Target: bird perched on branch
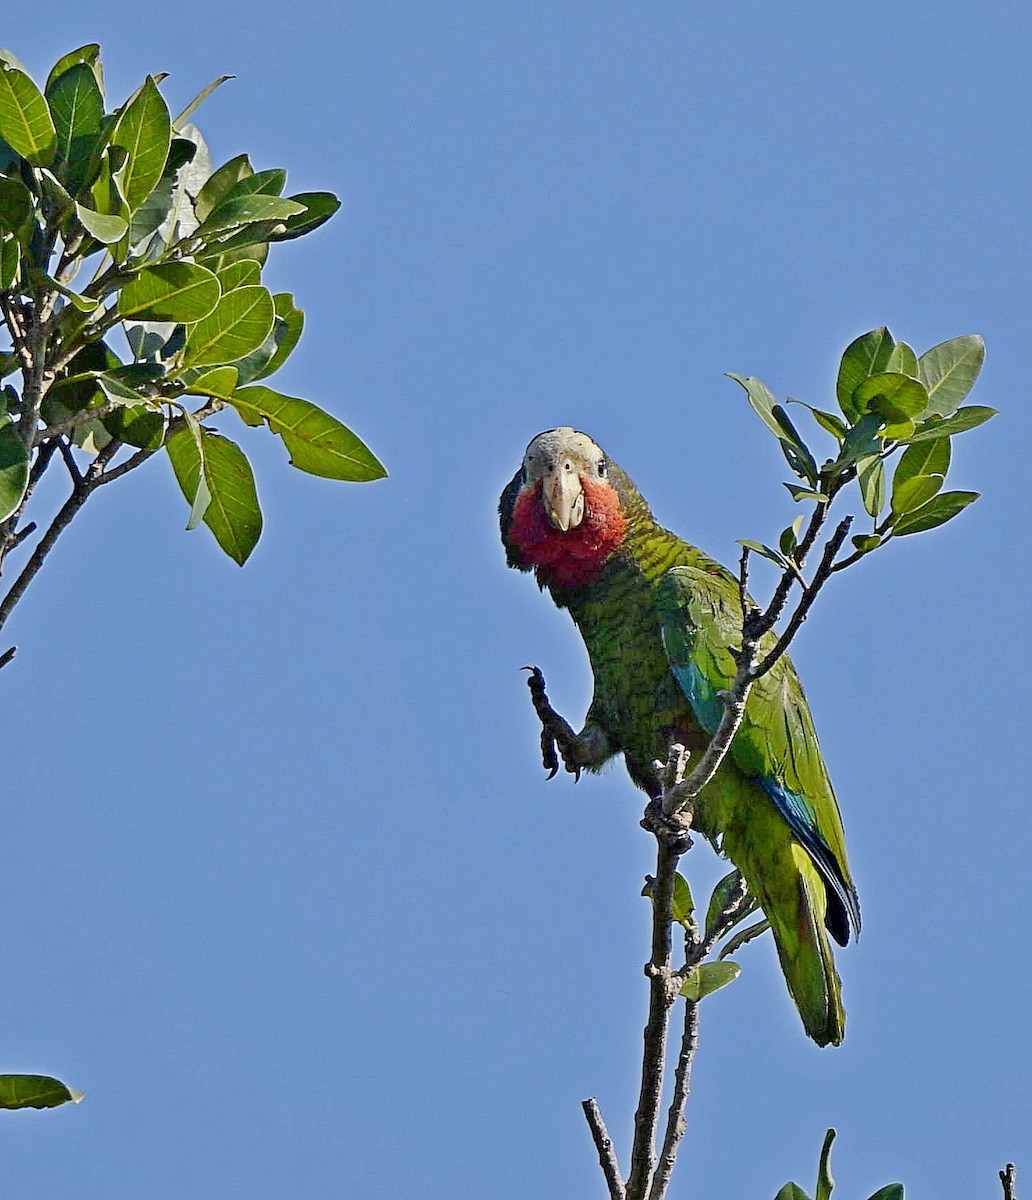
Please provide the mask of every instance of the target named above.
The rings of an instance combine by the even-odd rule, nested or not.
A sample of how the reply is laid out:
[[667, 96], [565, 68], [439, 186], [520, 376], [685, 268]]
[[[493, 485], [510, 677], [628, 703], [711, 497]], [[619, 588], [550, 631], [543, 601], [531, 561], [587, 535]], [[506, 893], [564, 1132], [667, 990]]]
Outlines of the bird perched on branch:
[[[655, 800], [664, 788], [656, 762], [666, 760], [671, 744], [681, 742], [695, 757], [705, 746], [724, 714], [721, 693], [731, 685], [737, 666], [733, 651], [743, 640], [739, 581], [722, 566], [660, 526], [631, 480], [590, 437], [568, 427], [540, 433], [528, 446], [521, 467], [502, 493], [499, 509], [502, 537], [510, 567], [535, 572], [539, 586], [570, 612], [584, 639], [594, 674], [594, 694], [583, 729], [577, 734], [547, 705], [540, 673], [533, 677], [547, 763], [557, 770], [553, 742], [570, 773], [596, 769], [622, 751], [631, 779]], [[692, 826], [716, 843], [739, 869], [771, 925], [784, 975], [808, 1035], [820, 1045], [841, 1043], [845, 1016], [828, 932], [842, 946], [860, 925], [858, 900], [848, 866], [840, 814], [801, 684], [787, 655], [754, 684], [729, 754], [696, 801]], [[775, 642], [769, 633], [759, 646], [765, 655]]]

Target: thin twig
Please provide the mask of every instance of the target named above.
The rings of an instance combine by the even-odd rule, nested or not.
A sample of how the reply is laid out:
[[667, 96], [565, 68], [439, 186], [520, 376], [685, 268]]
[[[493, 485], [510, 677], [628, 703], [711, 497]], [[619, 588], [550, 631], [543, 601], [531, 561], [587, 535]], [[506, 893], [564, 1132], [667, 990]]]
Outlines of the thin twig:
[[12, 646], [7, 650], [0, 654], [0, 668], [4, 667], [13, 660], [17, 652], [17, 646]]
[[582, 1101], [582, 1106], [599, 1158], [600, 1165], [606, 1180], [611, 1200], [625, 1200], [626, 1193], [615, 1149], [595, 1097]]
[[662, 1149], [656, 1168], [648, 1200], [661, 1200], [665, 1197], [676, 1161], [679, 1146], [687, 1126], [684, 1114], [690, 1087], [691, 1072], [698, 1043], [698, 1004], [686, 999], [682, 1040], [674, 1080], [674, 1085]]
[[645, 1029], [640, 1096], [636, 1113], [630, 1172], [626, 1188], [627, 1200], [646, 1200], [655, 1162], [655, 1135], [663, 1088], [670, 1010], [680, 990], [671, 973], [673, 906], [673, 886], [679, 851], [662, 838], [657, 838], [658, 845], [656, 876], [652, 884], [653, 916], [652, 955], [646, 970], [650, 980], [649, 1014]]

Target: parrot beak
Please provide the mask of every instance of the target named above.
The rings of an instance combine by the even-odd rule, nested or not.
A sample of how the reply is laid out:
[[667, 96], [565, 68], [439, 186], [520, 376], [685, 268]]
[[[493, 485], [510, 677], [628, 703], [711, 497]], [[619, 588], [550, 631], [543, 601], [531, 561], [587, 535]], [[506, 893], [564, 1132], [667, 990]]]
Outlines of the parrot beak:
[[584, 516], [584, 492], [579, 475], [574, 469], [566, 470], [566, 462], [560, 462], [543, 479], [542, 495], [548, 519], [552, 526], [564, 533], [580, 524]]

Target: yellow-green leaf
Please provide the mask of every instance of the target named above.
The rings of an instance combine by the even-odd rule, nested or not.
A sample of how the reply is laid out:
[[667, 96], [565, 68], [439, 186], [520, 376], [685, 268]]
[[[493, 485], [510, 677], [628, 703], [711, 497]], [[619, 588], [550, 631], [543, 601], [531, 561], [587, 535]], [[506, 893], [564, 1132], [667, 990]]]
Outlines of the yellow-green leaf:
[[57, 135], [46, 101], [33, 81], [27, 74], [0, 59], [0, 134], [12, 149], [35, 166], [47, 166], [52, 162], [57, 146]]

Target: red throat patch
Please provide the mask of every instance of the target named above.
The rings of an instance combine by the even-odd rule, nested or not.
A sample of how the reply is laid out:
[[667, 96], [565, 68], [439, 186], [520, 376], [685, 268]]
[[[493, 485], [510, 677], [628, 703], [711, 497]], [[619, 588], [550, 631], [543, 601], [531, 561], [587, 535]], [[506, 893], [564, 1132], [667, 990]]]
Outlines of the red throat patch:
[[518, 550], [522, 566], [535, 566], [539, 583], [565, 588], [579, 587], [592, 581], [625, 538], [627, 522], [616, 491], [606, 482], [586, 479], [581, 479], [585, 499], [584, 516], [580, 524], [564, 533], [550, 525], [541, 500], [541, 482], [523, 490], [517, 498], [507, 537]]

